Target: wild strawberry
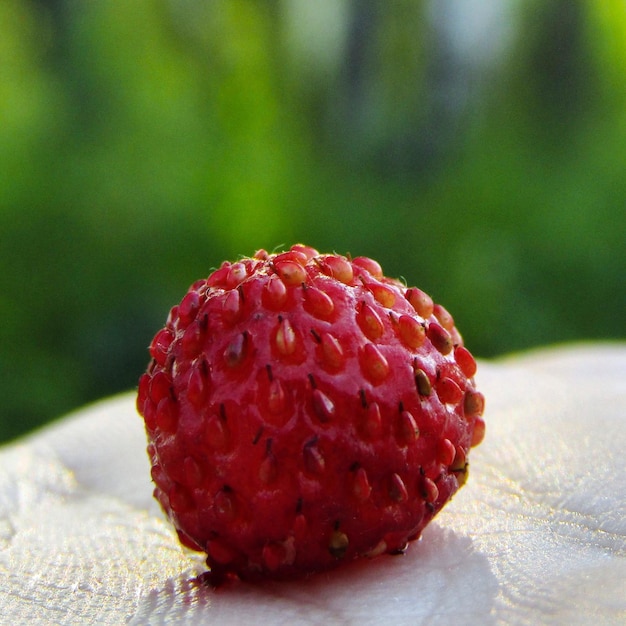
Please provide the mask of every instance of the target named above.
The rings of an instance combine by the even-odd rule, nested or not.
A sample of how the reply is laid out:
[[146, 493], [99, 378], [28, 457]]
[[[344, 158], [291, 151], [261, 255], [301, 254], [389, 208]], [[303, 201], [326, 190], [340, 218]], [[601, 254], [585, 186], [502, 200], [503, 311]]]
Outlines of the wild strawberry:
[[466, 480], [469, 448], [482, 440], [484, 398], [474, 387], [475, 360], [464, 346], [450, 314], [421, 291], [384, 276], [379, 264], [370, 259], [321, 254], [308, 246], [296, 245], [286, 252], [271, 255], [263, 251], [234, 263], [225, 263], [206, 279], [193, 284], [179, 305], [172, 308], [165, 327], [157, 333], [150, 347], [151, 363], [139, 383], [137, 405], [147, 428], [155, 494], [186, 546], [206, 552], [208, 564], [214, 577], [232, 574], [249, 579], [264, 576], [283, 578], [323, 570], [359, 557], [402, 552]]

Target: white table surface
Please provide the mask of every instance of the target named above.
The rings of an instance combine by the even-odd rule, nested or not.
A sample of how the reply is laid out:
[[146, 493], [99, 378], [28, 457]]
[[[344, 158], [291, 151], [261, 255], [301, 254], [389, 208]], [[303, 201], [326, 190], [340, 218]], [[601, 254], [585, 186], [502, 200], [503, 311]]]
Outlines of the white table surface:
[[133, 393], [106, 399], [62, 419], [20, 441], [0, 448], [0, 624], [289, 624], [626, 624], [626, 343], [557, 346], [479, 364], [478, 385], [487, 398], [485, 441], [472, 451], [470, 479], [403, 557], [386, 556], [302, 581], [256, 585], [236, 584], [217, 591], [194, 580], [204, 570], [202, 558], [183, 550], [152, 498], [143, 424], [135, 412]]

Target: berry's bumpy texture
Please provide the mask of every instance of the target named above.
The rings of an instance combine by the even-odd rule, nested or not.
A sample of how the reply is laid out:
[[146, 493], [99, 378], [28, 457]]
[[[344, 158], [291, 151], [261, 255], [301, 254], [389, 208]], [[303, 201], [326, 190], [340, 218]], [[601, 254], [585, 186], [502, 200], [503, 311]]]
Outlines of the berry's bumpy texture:
[[306, 245], [296, 245], [286, 252], [271, 255], [262, 250], [235, 263], [225, 263], [207, 278], [194, 283], [151, 342], [151, 363], [139, 383], [137, 405], [146, 425], [156, 498], [175, 526], [183, 545], [205, 552], [213, 576], [236, 575], [247, 580], [260, 577], [284, 578], [320, 571], [354, 559], [404, 551], [467, 478], [469, 449], [484, 438], [483, 397], [473, 383], [477, 363], [465, 346], [450, 314], [423, 292], [386, 277], [375, 260], [321, 254]]

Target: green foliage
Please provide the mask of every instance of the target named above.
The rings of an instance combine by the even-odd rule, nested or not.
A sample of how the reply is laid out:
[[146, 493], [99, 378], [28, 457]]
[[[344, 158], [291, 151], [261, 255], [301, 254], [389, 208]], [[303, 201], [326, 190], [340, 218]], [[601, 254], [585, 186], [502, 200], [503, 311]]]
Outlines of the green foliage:
[[480, 356], [491, 356], [540, 344], [575, 339], [623, 337], [625, 328], [626, 136], [626, 21], [619, 2], [549, 3], [510, 4], [507, 16], [517, 34], [510, 47], [494, 48], [488, 65], [472, 66], [454, 48], [441, 26], [419, 2], [390, 4], [320, 2], [316, 10], [297, 0], [269, 3], [236, 0], [216, 3], [19, 1], [0, 3], [0, 393], [0, 440], [13, 437], [90, 400], [133, 386], [147, 361], [146, 345], [189, 284], [225, 259], [301, 240], [321, 249], [376, 257], [388, 273], [424, 288], [453, 312], [469, 346]]

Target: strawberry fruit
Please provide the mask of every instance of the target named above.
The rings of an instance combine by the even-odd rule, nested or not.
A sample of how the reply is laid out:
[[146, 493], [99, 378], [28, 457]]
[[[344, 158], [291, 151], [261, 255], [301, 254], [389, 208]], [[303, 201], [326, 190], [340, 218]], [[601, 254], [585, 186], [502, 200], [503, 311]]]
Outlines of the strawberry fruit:
[[379, 264], [370, 258], [322, 254], [305, 245], [294, 245], [289, 251], [270, 255], [262, 250], [250, 258], [224, 264], [207, 278], [194, 283], [150, 344], [151, 363], [139, 381], [137, 407], [145, 422], [156, 497], [174, 525], [183, 544], [206, 553], [208, 565], [215, 580], [225, 576], [286, 578], [320, 571], [354, 559], [404, 551], [467, 478], [469, 448], [480, 443], [484, 433], [484, 397], [474, 386], [475, 360], [464, 346], [451, 314], [421, 291], [384, 276]]

